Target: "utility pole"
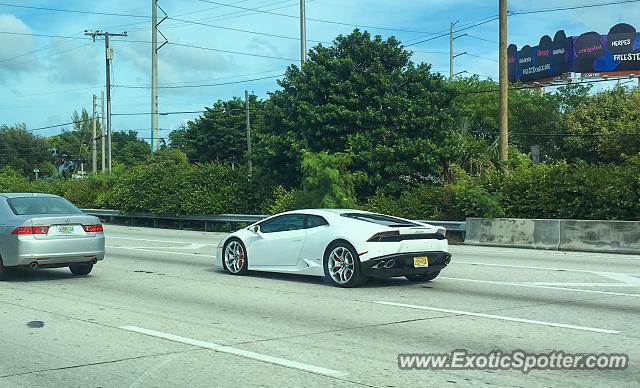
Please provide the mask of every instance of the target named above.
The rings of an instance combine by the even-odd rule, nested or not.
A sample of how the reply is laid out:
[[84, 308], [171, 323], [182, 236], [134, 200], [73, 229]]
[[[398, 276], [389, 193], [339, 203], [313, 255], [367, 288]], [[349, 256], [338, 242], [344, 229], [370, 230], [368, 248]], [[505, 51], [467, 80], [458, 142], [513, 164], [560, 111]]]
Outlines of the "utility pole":
[[502, 168], [506, 171], [506, 162], [508, 159], [508, 93], [507, 42], [507, 0], [499, 0], [499, 74], [500, 96], [499, 110], [500, 136], [499, 146], [500, 160], [502, 163]]
[[106, 168], [106, 154], [105, 156], [106, 148], [106, 143], [105, 145], [106, 136], [105, 115], [104, 92], [101, 92], [101, 171], [104, 172]]
[[113, 57], [113, 51], [109, 45], [109, 37], [126, 37], [128, 36], [126, 32], [119, 34], [111, 34], [108, 32], [99, 32], [101, 31], [89, 32], [85, 31], [85, 35], [90, 36], [95, 40], [97, 36], [103, 36], [105, 43], [106, 80], [106, 102], [107, 110], [106, 114], [107, 128], [107, 149], [108, 147], [107, 155], [108, 171], [112, 172], [112, 158], [111, 135], [112, 134], [111, 127], [111, 95], [110, 91], [111, 87], [110, 80], [110, 64]]
[[[151, 0], [152, 14], [151, 24], [152, 29], [151, 66], [151, 152], [153, 153], [158, 150], [158, 140], [159, 136], [158, 131], [158, 50], [167, 43], [166, 37], [162, 33], [158, 31], [158, 27], [163, 21], [167, 19], [167, 14], [158, 5], [158, 0]], [[165, 41], [158, 48], [158, 32], [165, 38]], [[157, 15], [157, 10], [160, 9], [164, 14], [163, 19], [158, 22]]]
[[306, 27], [305, 4], [305, 0], [300, 0], [300, 24], [301, 46], [301, 68], [306, 61], [306, 56], [307, 52], [306, 47]]
[[246, 114], [246, 127], [248, 158], [248, 162], [249, 174], [252, 174], [252, 163], [251, 138], [250, 119], [249, 96], [248, 90], [245, 90], [245, 98], [246, 108], [245, 106]]
[[92, 119], [92, 130], [93, 128], [92, 135], [92, 172], [95, 173], [97, 172], [97, 135], [96, 131], [97, 119], [97, 97], [94, 93], [92, 101], [93, 112]]

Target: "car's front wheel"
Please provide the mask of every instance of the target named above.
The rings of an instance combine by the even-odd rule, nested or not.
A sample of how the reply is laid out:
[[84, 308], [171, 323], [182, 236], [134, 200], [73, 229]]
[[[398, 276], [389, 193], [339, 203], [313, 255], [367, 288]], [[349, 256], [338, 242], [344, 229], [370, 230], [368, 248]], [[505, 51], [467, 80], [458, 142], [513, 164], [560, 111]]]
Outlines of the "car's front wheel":
[[363, 283], [365, 279], [361, 272], [359, 256], [353, 247], [349, 244], [343, 241], [339, 241], [331, 244], [326, 251], [324, 259], [324, 271], [326, 279], [333, 284], [339, 287], [347, 288], [351, 287], [355, 287]]
[[415, 282], [423, 282], [430, 281], [436, 278], [440, 273], [440, 271], [424, 274], [410, 275], [404, 276], [409, 280]]
[[224, 268], [231, 273], [237, 275], [242, 275], [248, 273], [248, 263], [246, 249], [243, 243], [238, 239], [235, 238], [228, 241], [225, 245], [223, 253], [223, 258]]
[[79, 276], [85, 276], [89, 274], [92, 270], [93, 268], [93, 264], [89, 263], [90, 264], [78, 264], [69, 266], [69, 268], [72, 274]]

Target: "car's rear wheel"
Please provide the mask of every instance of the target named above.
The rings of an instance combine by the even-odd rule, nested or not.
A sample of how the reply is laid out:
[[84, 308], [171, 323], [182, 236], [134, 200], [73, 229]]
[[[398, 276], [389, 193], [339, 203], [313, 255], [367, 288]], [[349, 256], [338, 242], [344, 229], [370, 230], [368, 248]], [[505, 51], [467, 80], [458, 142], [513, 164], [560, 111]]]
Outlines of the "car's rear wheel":
[[93, 264], [89, 263], [90, 264], [78, 264], [69, 266], [69, 268], [72, 274], [79, 276], [85, 276], [89, 274], [92, 270], [93, 268]]
[[440, 271], [424, 274], [410, 275], [404, 276], [409, 280], [415, 282], [423, 282], [430, 281], [436, 278], [440, 273]]
[[324, 272], [327, 280], [336, 286], [346, 288], [355, 287], [363, 283], [365, 279], [361, 272], [359, 256], [353, 247], [345, 241], [338, 241], [331, 244], [326, 251], [324, 259]]
[[241, 240], [235, 238], [230, 240], [225, 244], [223, 256], [223, 260], [224, 268], [231, 273], [237, 275], [245, 275], [248, 271], [248, 263], [246, 249]]
[[0, 281], [7, 280], [8, 270], [3, 264], [2, 258], [0, 256]]

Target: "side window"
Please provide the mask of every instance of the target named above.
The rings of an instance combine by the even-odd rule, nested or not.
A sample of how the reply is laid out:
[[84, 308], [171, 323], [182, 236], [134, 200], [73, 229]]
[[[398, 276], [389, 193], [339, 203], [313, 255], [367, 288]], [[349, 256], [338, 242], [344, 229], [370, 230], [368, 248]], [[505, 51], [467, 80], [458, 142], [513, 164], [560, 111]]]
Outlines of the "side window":
[[305, 215], [299, 214], [292, 214], [290, 215], [284, 215], [275, 217], [260, 224], [260, 231], [263, 233], [270, 233], [288, 231], [304, 229], [304, 225]]
[[304, 226], [308, 229], [326, 225], [329, 225], [325, 218], [315, 215], [307, 215], [307, 219], [306, 226]]

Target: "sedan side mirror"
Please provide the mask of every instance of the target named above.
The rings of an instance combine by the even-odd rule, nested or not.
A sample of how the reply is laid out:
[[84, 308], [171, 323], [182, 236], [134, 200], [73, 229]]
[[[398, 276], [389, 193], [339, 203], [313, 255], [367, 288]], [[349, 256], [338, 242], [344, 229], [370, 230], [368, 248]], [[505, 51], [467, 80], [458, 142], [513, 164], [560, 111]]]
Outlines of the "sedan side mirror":
[[259, 234], [260, 230], [260, 226], [258, 225], [254, 225], [250, 227], [249, 226], [248, 230], [253, 233], [255, 234]]

